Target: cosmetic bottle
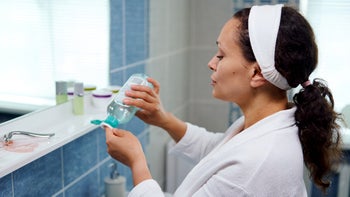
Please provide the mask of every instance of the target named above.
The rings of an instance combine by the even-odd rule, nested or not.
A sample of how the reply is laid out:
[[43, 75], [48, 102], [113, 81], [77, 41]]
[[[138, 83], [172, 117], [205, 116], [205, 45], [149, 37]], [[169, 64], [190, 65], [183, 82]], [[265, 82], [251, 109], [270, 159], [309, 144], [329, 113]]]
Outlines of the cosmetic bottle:
[[119, 124], [124, 124], [131, 120], [131, 119], [134, 115], [138, 109], [137, 107], [127, 105], [122, 102], [126, 98], [125, 93], [128, 90], [130, 90], [132, 85], [143, 85], [147, 86], [152, 87], [152, 83], [151, 85], [147, 80], [147, 75], [139, 73], [132, 75], [122, 87], [113, 99], [111, 103], [108, 105], [107, 110], [107, 118], [104, 120], [92, 120], [91, 123], [93, 124], [100, 125], [104, 125], [112, 128], [116, 128]]
[[84, 84], [84, 107], [85, 109], [90, 108], [88, 107], [92, 105], [92, 92], [96, 90], [97, 88], [97, 86], [90, 84]]
[[74, 84], [74, 90], [73, 107], [73, 113], [76, 115], [80, 115], [84, 114], [84, 90], [83, 83], [79, 82]]
[[123, 176], [119, 175], [119, 174], [117, 171], [117, 167], [116, 163], [113, 163], [109, 166], [111, 169], [110, 177], [106, 177], [104, 180], [105, 186], [105, 197], [125, 197], [126, 191], [126, 178]]
[[56, 89], [56, 103], [57, 105], [60, 104], [64, 103], [68, 101], [67, 88], [67, 82], [63, 81], [56, 81], [56, 87], [55, 85]]

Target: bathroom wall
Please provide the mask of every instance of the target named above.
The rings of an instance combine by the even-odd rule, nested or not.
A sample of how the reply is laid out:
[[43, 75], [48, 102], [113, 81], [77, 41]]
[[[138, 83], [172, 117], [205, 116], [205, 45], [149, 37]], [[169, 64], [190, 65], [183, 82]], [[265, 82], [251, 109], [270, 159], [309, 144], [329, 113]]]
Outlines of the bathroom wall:
[[[179, 0], [175, 1], [169, 0], [152, 0], [150, 3], [150, 41], [149, 60], [146, 69], [149, 74], [160, 82], [161, 86], [160, 94], [164, 107], [181, 119], [212, 129], [219, 131], [224, 130], [228, 123], [228, 104], [213, 99], [211, 95], [210, 76], [210, 71], [207, 66], [207, 63], [215, 53], [216, 49], [216, 39], [222, 26], [232, 15], [232, 1], [190, 0]], [[165, 148], [170, 138], [163, 130], [155, 127], [150, 127], [150, 143], [147, 149], [147, 155], [153, 177], [165, 188], [166, 180], [165, 181], [166, 152]]]
[[[114, 160], [109, 157], [106, 150], [104, 130], [98, 128], [54, 151], [43, 157], [36, 160], [0, 179], [0, 197], [17, 196], [91, 196], [95, 197], [103, 195], [104, 190], [104, 185], [103, 178], [109, 175], [108, 165]], [[149, 32], [148, 28], [149, 24], [149, 0], [110, 0], [111, 13], [110, 22], [111, 26], [110, 37], [110, 81], [112, 85], [122, 85], [131, 74], [137, 72], [145, 72], [145, 66], [148, 60], [149, 48], [148, 42]], [[131, 122], [123, 126], [137, 135], [144, 147], [149, 143], [149, 136], [148, 127], [135, 117]], [[130, 170], [121, 164], [118, 164], [118, 168], [121, 174], [128, 177], [127, 184], [129, 190], [132, 186], [132, 182]]]

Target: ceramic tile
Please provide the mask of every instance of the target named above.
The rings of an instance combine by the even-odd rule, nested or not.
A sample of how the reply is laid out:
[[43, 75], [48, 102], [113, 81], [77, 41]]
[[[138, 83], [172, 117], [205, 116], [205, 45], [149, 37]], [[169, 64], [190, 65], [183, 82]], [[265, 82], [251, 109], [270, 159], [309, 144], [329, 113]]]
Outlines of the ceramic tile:
[[180, 50], [187, 47], [189, 43], [190, 33], [189, 35], [190, 29], [189, 17], [190, 11], [189, 12], [190, 6], [190, 1], [186, 0], [178, 0], [176, 1], [170, 1], [170, 7], [168, 15], [169, 16], [169, 20], [167, 24], [169, 29], [169, 50], [173, 51], [176, 50]]
[[11, 175], [13, 174], [9, 174], [4, 177], [0, 178], [0, 196], [2, 197], [13, 196], [12, 193], [12, 186]]
[[97, 161], [101, 162], [102, 161], [108, 157], [109, 157], [109, 155], [107, 151], [106, 138], [105, 132], [104, 129], [100, 128], [98, 128], [96, 129], [98, 140], [98, 156], [99, 160]]
[[97, 181], [98, 179], [97, 170], [96, 170], [84, 177], [72, 186], [66, 190], [64, 196], [67, 197], [75, 197], [79, 196], [83, 197], [94, 197], [99, 196], [98, 189]]
[[147, 54], [146, 52], [147, 48], [146, 41], [147, 41], [146, 37], [148, 34], [146, 33], [147, 27], [146, 29], [147, 20], [145, 19], [147, 8], [146, 10], [146, 5], [145, 0], [139, 1], [141, 0], [129, 0], [125, 2], [125, 32], [128, 32], [125, 36], [126, 49], [125, 54], [126, 52], [126, 64], [129, 64], [144, 60]]
[[64, 171], [64, 184], [67, 185], [82, 175], [95, 165], [97, 164], [97, 132], [91, 132], [87, 134], [68, 144], [63, 147], [63, 153], [64, 165], [63, 163]]
[[233, 13], [232, 9], [233, 5], [233, 1], [223, 1], [201, 0], [194, 0], [190, 2], [193, 9], [191, 12], [191, 42], [192, 46], [215, 46], [215, 42], [220, 32], [222, 27], [226, 22], [228, 20], [232, 17]]
[[[168, 108], [168, 110], [173, 110], [186, 103], [189, 99], [188, 89], [189, 85], [189, 78], [191, 77], [189, 70], [190, 72], [190, 67], [188, 63], [188, 58], [187, 53], [188, 52], [184, 51], [170, 56], [169, 59], [168, 72], [172, 73], [168, 76], [168, 83], [166, 87], [167, 88], [162, 91], [164, 91], [169, 95], [167, 104]], [[195, 75], [197, 74], [193, 75], [192, 76], [197, 76]]]
[[127, 68], [125, 72], [125, 77], [126, 75], [125, 82], [132, 74], [139, 73], [145, 73], [145, 64], [141, 64], [131, 67]]
[[123, 35], [124, 31], [123, 30], [123, 11], [122, 0], [112, 0], [110, 4], [110, 10], [112, 14], [110, 16], [110, 65], [110, 69], [112, 70], [116, 68], [120, 68], [123, 64], [123, 53], [124, 55], [123, 46]]
[[208, 48], [210, 49], [195, 49], [190, 52], [190, 57], [189, 61], [190, 61], [189, 65], [192, 65], [189, 67], [190, 71], [189, 85], [190, 87], [189, 95], [192, 101], [193, 100], [197, 100], [195, 101], [204, 100], [208, 100], [214, 99], [212, 96], [212, 87], [210, 84], [211, 81], [210, 76], [212, 72], [208, 67], [207, 65], [210, 60], [215, 54], [217, 49], [213, 48], [214, 49]]
[[168, 13], [171, 8], [170, 8], [169, 4], [170, 0], [163, 0], [161, 1], [156, 1], [158, 2], [154, 3], [151, 1], [149, 10], [150, 9], [151, 10], [150, 15], [149, 37], [149, 41], [151, 44], [149, 50], [150, 55], [151, 57], [155, 57], [159, 56], [168, 52], [170, 39], [167, 38], [170, 36], [169, 31], [168, 25], [164, 25], [169, 23], [170, 22], [167, 15], [163, 13]]
[[14, 172], [13, 174], [14, 192], [14, 196], [29, 196], [27, 195], [36, 196], [50, 196], [58, 191], [62, 188], [62, 183], [61, 150], [59, 149], [52, 152], [45, 156], [38, 159]]
[[113, 85], [117, 85], [122, 86], [124, 83], [125, 79], [124, 74], [124, 70], [120, 70], [122, 71], [118, 71], [116, 72], [110, 73], [110, 84]]

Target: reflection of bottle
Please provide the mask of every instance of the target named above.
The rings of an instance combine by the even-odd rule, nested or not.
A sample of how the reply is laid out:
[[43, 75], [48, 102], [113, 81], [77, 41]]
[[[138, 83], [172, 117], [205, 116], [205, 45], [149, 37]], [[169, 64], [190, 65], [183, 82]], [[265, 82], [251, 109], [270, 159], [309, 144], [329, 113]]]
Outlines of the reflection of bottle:
[[76, 115], [82, 115], [84, 112], [84, 90], [83, 83], [75, 83], [74, 86], [74, 90], [73, 107], [73, 113]]
[[144, 74], [133, 74], [127, 81], [119, 91], [107, 108], [107, 112], [108, 116], [107, 116], [106, 120], [102, 121], [96, 120], [92, 121], [93, 124], [102, 124], [116, 128], [119, 124], [123, 124], [128, 122], [134, 115], [138, 109], [136, 107], [123, 104], [123, 101], [125, 97], [126, 99], [125, 92], [125, 91], [130, 90], [132, 84], [133, 85], [141, 85], [152, 86], [147, 80], [147, 76]]
[[56, 104], [61, 104], [68, 101], [67, 90], [67, 82], [63, 81], [56, 81]]

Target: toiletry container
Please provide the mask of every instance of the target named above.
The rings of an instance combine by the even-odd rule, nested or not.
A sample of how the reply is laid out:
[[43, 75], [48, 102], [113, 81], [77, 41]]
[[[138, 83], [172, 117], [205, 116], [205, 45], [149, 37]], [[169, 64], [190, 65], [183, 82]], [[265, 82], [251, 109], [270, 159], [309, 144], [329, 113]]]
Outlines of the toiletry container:
[[72, 87], [68, 87], [67, 90], [68, 100], [73, 100], [74, 96], [74, 84]]
[[56, 103], [57, 105], [60, 104], [64, 103], [68, 101], [67, 88], [67, 82], [63, 81], [56, 81], [55, 85], [56, 89]]
[[80, 115], [84, 114], [84, 89], [83, 84], [84, 83], [78, 82], [74, 84], [74, 90], [73, 107], [73, 113], [76, 115]]
[[91, 106], [92, 106], [92, 92], [96, 90], [97, 88], [97, 86], [89, 84], [84, 84], [84, 108], [87, 109]]
[[148, 77], [144, 74], [138, 73], [137, 74], [133, 74], [122, 87], [113, 99], [111, 103], [108, 105], [107, 110], [107, 117], [104, 121], [99, 120], [95, 120], [91, 121], [91, 123], [99, 125], [103, 125], [115, 128], [120, 124], [124, 124], [131, 120], [131, 119], [134, 115], [138, 109], [138, 108], [124, 104], [123, 101], [126, 98], [125, 93], [128, 90], [130, 90], [132, 85], [143, 85], [147, 86], [152, 87], [152, 83], [151, 85], [147, 80]]
[[115, 95], [120, 91], [121, 87], [122, 86], [109, 86], [106, 88], [105, 89], [112, 91], [113, 95]]
[[104, 180], [105, 186], [105, 197], [125, 197], [126, 191], [126, 178], [123, 176], [119, 175], [119, 174], [117, 171], [117, 167], [116, 163], [113, 163], [109, 166], [111, 169], [110, 177], [106, 177]]
[[97, 89], [99, 90], [94, 90], [92, 93], [92, 103], [94, 110], [94, 111], [99, 112], [105, 112], [109, 103], [111, 102], [112, 94], [112, 92], [106, 89]]
[[110, 124], [109, 125], [113, 127], [117, 127], [119, 124], [123, 124], [128, 122], [134, 115], [138, 109], [137, 107], [126, 105], [123, 102], [124, 98], [126, 98], [125, 93], [128, 90], [130, 90], [132, 85], [144, 85], [151, 86], [151, 84], [147, 82], [147, 77], [145, 74], [137, 73], [138, 74], [133, 74], [122, 87], [107, 108], [108, 119]]

